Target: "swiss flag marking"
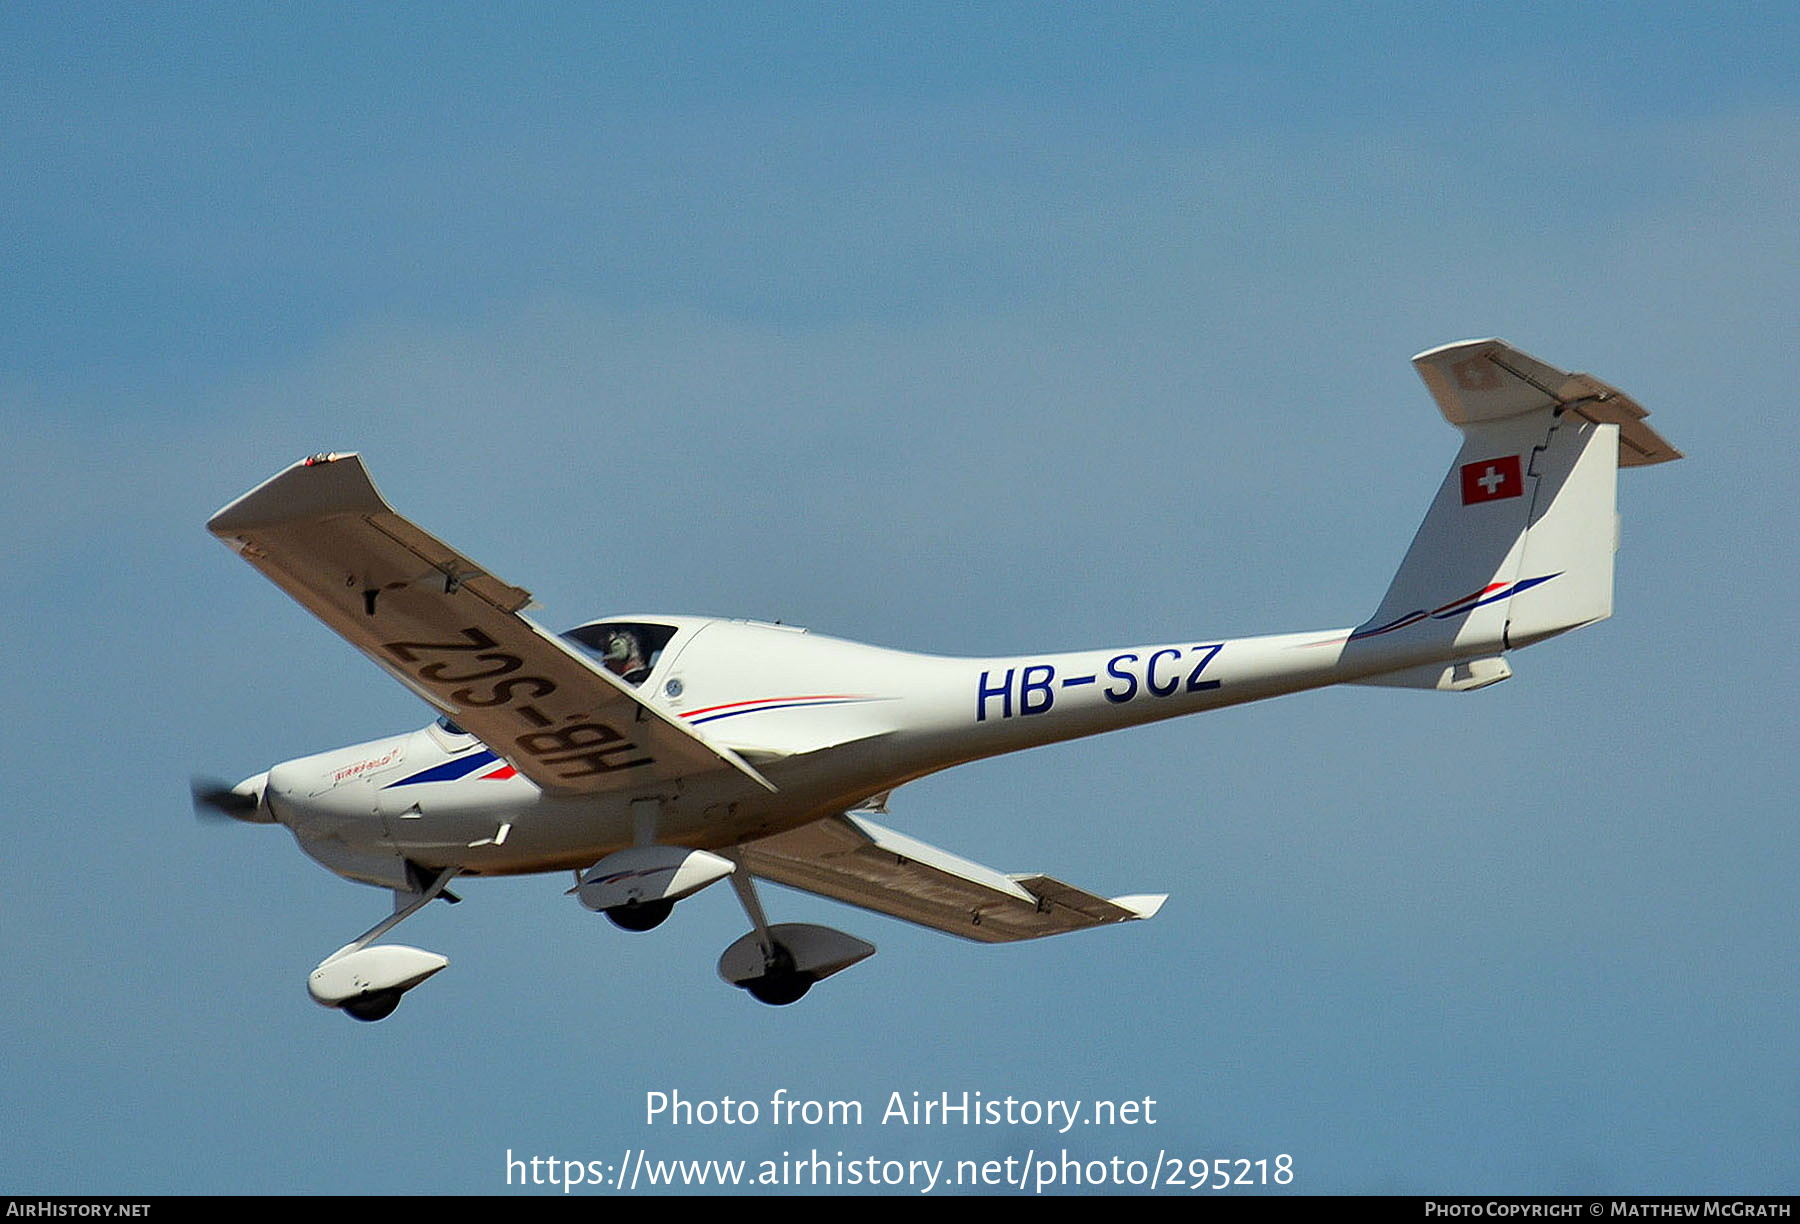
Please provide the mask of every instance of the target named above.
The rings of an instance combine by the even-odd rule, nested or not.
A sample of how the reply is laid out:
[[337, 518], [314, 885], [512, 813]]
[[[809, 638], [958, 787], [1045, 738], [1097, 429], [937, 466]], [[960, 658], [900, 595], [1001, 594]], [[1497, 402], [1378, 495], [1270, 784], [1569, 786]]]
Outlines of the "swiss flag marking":
[[1523, 491], [1522, 473], [1520, 456], [1512, 455], [1466, 464], [1461, 467], [1462, 501], [1464, 505], [1501, 500], [1520, 496]]

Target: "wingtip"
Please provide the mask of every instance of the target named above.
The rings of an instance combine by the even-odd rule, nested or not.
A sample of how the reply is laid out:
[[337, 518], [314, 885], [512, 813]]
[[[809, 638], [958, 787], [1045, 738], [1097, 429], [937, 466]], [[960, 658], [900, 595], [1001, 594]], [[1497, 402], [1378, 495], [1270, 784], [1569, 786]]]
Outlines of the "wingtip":
[[1143, 895], [1132, 895], [1110, 898], [1111, 903], [1132, 912], [1136, 919], [1148, 919], [1154, 917], [1168, 898], [1169, 894], [1147, 894]]
[[335, 513], [373, 514], [392, 511], [375, 487], [358, 452], [320, 452], [297, 461], [216, 512], [207, 522], [208, 531], [222, 538], [299, 519]]
[[1485, 337], [1454, 341], [1429, 348], [1414, 355], [1410, 360], [1415, 364], [1428, 361], [1446, 354], [1463, 350], [1474, 350], [1486, 346], [1513, 347], [1504, 340], [1497, 337]]

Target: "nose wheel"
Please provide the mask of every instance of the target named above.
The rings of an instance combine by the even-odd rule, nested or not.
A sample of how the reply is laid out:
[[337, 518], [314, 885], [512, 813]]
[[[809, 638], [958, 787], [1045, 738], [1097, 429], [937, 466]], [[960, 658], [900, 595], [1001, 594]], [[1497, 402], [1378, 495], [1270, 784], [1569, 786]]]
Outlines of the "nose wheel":
[[323, 961], [309, 976], [308, 993], [322, 1006], [336, 1008], [358, 1021], [375, 1022], [393, 1014], [404, 994], [448, 965], [446, 957], [403, 945], [380, 945], [373, 942], [436, 898], [456, 899], [445, 889], [459, 869], [447, 867], [415, 890], [395, 890], [395, 913]]

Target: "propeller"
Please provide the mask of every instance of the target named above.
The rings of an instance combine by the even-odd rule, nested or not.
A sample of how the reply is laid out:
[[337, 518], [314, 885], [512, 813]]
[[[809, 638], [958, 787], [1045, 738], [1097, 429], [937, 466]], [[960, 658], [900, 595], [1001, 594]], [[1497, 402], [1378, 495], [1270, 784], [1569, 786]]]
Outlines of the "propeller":
[[264, 824], [275, 823], [273, 815], [262, 805], [262, 779], [254, 779], [235, 787], [219, 780], [194, 777], [190, 783], [193, 807], [197, 817], [205, 821], [234, 820], [247, 823]]

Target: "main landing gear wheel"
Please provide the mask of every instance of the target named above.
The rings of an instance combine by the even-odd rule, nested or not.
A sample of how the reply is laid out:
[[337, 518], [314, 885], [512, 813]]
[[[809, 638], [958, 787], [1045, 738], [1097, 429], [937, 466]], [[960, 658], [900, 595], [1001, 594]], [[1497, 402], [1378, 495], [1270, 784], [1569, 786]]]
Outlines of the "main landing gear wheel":
[[791, 953], [783, 945], [775, 944], [764, 974], [760, 977], [743, 983], [743, 988], [760, 1002], [773, 1006], [784, 1006], [796, 1002], [807, 994], [816, 979], [812, 975], [796, 971]]
[[767, 976], [745, 985], [745, 989], [760, 1002], [773, 1006], [784, 1006], [796, 1002], [805, 996], [813, 983], [813, 979], [806, 975], [795, 973], [788, 973]]
[[400, 1003], [403, 992], [396, 990], [383, 990], [360, 996], [342, 1003], [340, 1008], [354, 1019], [365, 1022], [374, 1022], [386, 1018], [394, 1012]]
[[768, 924], [749, 886], [739, 888], [740, 897], [749, 897], [745, 907], [755, 927], [726, 948], [719, 961], [718, 974], [726, 983], [742, 989], [763, 1004], [781, 1007], [799, 1001], [815, 984], [874, 954], [874, 946], [833, 929], [801, 923]]
[[635, 932], [644, 932], [656, 928], [669, 917], [674, 905], [674, 900], [659, 900], [646, 902], [634, 902], [609, 908], [603, 911], [613, 924], [622, 929]]

